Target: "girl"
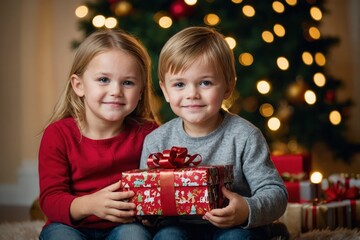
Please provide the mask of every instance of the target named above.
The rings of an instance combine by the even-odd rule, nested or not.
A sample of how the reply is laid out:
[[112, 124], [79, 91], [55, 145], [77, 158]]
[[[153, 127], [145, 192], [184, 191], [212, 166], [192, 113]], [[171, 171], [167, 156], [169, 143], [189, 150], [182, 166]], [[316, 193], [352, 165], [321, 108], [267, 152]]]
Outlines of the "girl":
[[138, 168], [144, 137], [157, 127], [149, 101], [152, 96], [150, 67], [151, 63], [148, 53], [138, 40], [128, 34], [117, 31], [104, 30], [93, 33], [79, 46], [72, 66], [67, 85], [43, 134], [40, 146], [39, 157], [40, 205], [48, 220], [41, 233], [40, 239], [73, 239], [151, 239], [150, 235], [143, 226], [134, 222], [134, 204], [126, 201], [135, 194], [131, 191], [122, 192], [120, 180], [122, 171]]
[[270, 239], [270, 224], [284, 213], [287, 205], [287, 191], [280, 176], [270, 159], [267, 143], [258, 128], [239, 116], [229, 113], [225, 107], [225, 101], [230, 99], [236, 83], [235, 63], [233, 54], [221, 33], [206, 27], [189, 27], [174, 35], [164, 46], [160, 54], [158, 71], [161, 89], [172, 110], [178, 117], [166, 123], [148, 135], [145, 140], [141, 160], [140, 168], [145, 168], [147, 159], [150, 153], [161, 152], [174, 146], [186, 147], [190, 153], [202, 155], [202, 165], [234, 165], [234, 180], [231, 192], [224, 187], [221, 192], [229, 201], [228, 206], [207, 212], [202, 218], [178, 218], [178, 224], [171, 223], [174, 219], [161, 223], [164, 227], [157, 232], [155, 239], [189, 239]]

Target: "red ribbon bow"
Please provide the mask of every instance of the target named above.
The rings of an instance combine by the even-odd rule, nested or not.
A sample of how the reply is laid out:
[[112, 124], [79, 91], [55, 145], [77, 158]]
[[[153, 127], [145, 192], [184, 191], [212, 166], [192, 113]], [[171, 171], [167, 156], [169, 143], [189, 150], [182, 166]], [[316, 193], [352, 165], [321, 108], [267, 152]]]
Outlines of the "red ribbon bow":
[[200, 155], [199, 154], [189, 155], [188, 152], [187, 148], [179, 147], [175, 147], [175, 146], [168, 150], [164, 150], [163, 153], [157, 152], [159, 153], [153, 153], [149, 155], [147, 162], [148, 167], [151, 168], [176, 168], [190, 166], [194, 166], [198, 165], [201, 161], [202, 159]]
[[327, 202], [337, 201], [341, 201], [347, 199], [357, 199], [359, 196], [359, 189], [355, 186], [347, 188], [343, 186], [343, 184], [339, 181], [338, 181], [332, 185], [332, 186], [325, 190], [325, 193]]

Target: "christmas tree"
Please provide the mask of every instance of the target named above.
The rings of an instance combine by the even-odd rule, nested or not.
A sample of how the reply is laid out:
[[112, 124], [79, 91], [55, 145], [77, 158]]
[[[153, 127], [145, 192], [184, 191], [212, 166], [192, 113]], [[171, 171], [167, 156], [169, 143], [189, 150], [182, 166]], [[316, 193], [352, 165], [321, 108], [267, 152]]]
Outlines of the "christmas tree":
[[[95, 0], [84, 3], [75, 10], [79, 19], [79, 26], [85, 37], [98, 28], [119, 28], [137, 36], [148, 49], [153, 62], [153, 76], [154, 86], [158, 95], [162, 100], [162, 94], [158, 86], [158, 80], [156, 75], [158, 56], [163, 45], [173, 34], [188, 26], [203, 25], [215, 28], [222, 33], [233, 50], [236, 61], [237, 77], [237, 85], [233, 104], [228, 110], [247, 119], [261, 129], [268, 141], [273, 153], [298, 153], [310, 151], [316, 142], [324, 142], [344, 160], [348, 160], [358, 145], [351, 143], [344, 137], [351, 99], [339, 102], [336, 96], [337, 90], [341, 85], [341, 81], [329, 75], [326, 70], [326, 62], [329, 51], [338, 42], [338, 38], [322, 36], [319, 27], [323, 16], [326, 12], [324, 1], [308, 0], [277, 0], [271, 1], [255, 0], [180, 0]], [[164, 100], [159, 114], [164, 122], [174, 117]], [[82, 39], [78, 39], [73, 42], [73, 47], [77, 46]]]

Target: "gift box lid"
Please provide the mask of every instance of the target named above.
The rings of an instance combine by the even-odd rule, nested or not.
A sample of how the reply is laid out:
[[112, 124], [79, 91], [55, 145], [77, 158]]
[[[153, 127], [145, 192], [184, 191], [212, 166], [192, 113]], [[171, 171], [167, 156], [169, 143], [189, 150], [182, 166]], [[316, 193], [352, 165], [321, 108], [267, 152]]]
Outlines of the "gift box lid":
[[173, 173], [174, 175], [174, 187], [185, 186], [205, 186], [219, 184], [222, 178], [224, 183], [229, 183], [233, 181], [233, 176], [232, 165], [224, 165], [222, 166], [206, 166], [190, 167], [170, 169], [157, 168], [151, 169], [139, 169], [127, 171], [122, 173], [123, 184], [125, 189], [130, 187], [133, 188], [146, 188], [161, 187], [160, 174]]

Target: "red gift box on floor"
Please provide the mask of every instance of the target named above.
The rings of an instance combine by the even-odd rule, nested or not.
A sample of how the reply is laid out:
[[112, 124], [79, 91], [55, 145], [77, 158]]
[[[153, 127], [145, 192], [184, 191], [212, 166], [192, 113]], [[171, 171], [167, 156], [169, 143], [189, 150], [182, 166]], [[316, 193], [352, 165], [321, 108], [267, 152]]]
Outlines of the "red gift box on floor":
[[212, 209], [223, 207], [225, 200], [222, 194], [221, 187], [224, 186], [230, 188], [233, 178], [233, 169], [232, 165], [211, 166], [203, 166], [193, 167], [201, 162], [201, 156], [197, 154], [191, 156], [187, 154], [187, 148], [174, 147], [170, 150], [166, 150], [162, 153], [151, 154], [148, 159], [148, 165], [151, 169], [140, 169], [128, 171], [122, 173], [122, 184], [124, 190], [131, 190], [135, 192], [135, 196], [129, 200], [136, 204], [136, 215], [164, 215], [168, 216], [185, 215], [203, 215]]
[[232, 166], [228, 165], [224, 166], [204, 166], [173, 169], [159, 169], [137, 170], [128, 171], [122, 173], [122, 182], [124, 190], [131, 190], [135, 192], [135, 196], [129, 200], [137, 205], [136, 210], [136, 215], [165, 215], [169, 216], [180, 215], [202, 215], [206, 212], [212, 209], [222, 207], [220, 204], [223, 201], [221, 191], [221, 185], [228, 186], [232, 181]]
[[315, 197], [315, 185], [309, 181], [285, 181], [284, 183], [287, 189], [288, 193], [288, 202], [293, 203], [298, 202], [296, 203], [307, 202], [311, 202]]
[[271, 158], [280, 175], [287, 174], [298, 174], [305, 173], [307, 178], [311, 170], [311, 162], [310, 155], [304, 154], [305, 155], [299, 154], [296, 154], [292, 155], [272, 155]]

